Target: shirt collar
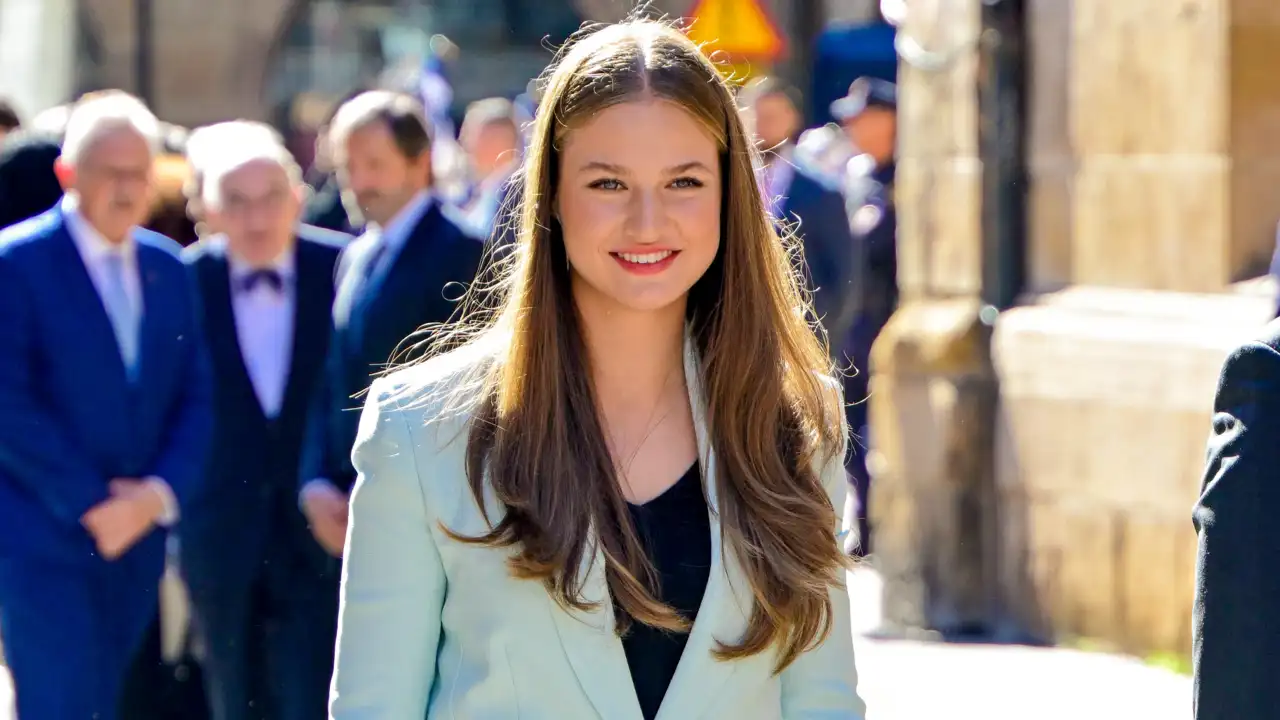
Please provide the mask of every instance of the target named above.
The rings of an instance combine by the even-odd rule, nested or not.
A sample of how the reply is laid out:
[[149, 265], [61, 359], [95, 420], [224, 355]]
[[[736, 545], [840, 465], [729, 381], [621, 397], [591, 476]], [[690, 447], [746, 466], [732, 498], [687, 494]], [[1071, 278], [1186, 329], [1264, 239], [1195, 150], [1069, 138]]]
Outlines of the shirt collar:
[[397, 247], [405, 241], [410, 233], [430, 207], [433, 197], [429, 191], [424, 190], [419, 192], [383, 227], [373, 226], [376, 233], [389, 247]]
[[98, 259], [111, 255], [117, 255], [127, 260], [132, 257], [135, 243], [132, 232], [128, 233], [123, 243], [116, 244], [109, 241], [89, 223], [79, 211], [79, 198], [71, 192], [63, 196], [60, 206], [70, 235], [80, 254], [87, 259]]
[[264, 266], [252, 266], [231, 252], [225, 234], [220, 234], [209, 240], [218, 242], [227, 258], [230, 272], [232, 278], [242, 278], [256, 271], [263, 270], [275, 270], [285, 279], [293, 278], [295, 269], [295, 252], [291, 249], [287, 250], [274, 260]]

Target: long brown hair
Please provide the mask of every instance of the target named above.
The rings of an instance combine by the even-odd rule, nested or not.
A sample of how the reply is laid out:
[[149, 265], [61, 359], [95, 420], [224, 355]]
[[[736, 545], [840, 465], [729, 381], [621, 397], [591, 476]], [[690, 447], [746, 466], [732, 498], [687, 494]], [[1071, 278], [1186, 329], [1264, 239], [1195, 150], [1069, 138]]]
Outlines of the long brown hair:
[[551, 212], [563, 135], [606, 107], [638, 98], [658, 98], [677, 104], [703, 123], [719, 144], [722, 175], [722, 243], [712, 266], [689, 292], [688, 321], [703, 377], [710, 442], [717, 457], [716, 485], [725, 548], [743, 565], [756, 602], [742, 638], [721, 638], [716, 654], [722, 661], [778, 648], [778, 672], [829, 635], [833, 617], [829, 592], [845, 562], [833, 533], [837, 519], [818, 468], [840, 460], [844, 446], [842, 407], [822, 377], [833, 371], [799, 280], [794, 241], [777, 236], [762, 204], [753, 172], [754, 154], [728, 87], [711, 62], [680, 32], [658, 21], [634, 20], [589, 33], [565, 49], [548, 74], [528, 156], [518, 220], [518, 243], [497, 283], [474, 286], [462, 325], [436, 332], [435, 342], [484, 346], [487, 357], [462, 395], [471, 415], [465, 464], [476, 505], [484, 509], [486, 481], [506, 513], [483, 535], [470, 537], [444, 530], [459, 541], [511, 549], [510, 567], [515, 577], [540, 580], [563, 607], [584, 609], [582, 563], [599, 543], [621, 633], [631, 620], [673, 630], [687, 630], [689, 622], [656, 598], [656, 574], [630, 521], [597, 410], [579, 318], [574, 308], [562, 231]]

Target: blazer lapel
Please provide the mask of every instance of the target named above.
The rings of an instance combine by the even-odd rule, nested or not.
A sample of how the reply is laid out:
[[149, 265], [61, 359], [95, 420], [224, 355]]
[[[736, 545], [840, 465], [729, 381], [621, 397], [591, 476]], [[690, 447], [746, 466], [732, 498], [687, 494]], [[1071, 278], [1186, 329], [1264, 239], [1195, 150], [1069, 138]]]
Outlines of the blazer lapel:
[[356, 310], [356, 305], [365, 294], [364, 287], [369, 283], [366, 279], [367, 265], [373, 257], [378, 240], [366, 233], [346, 247], [342, 254], [351, 256], [341, 260], [336, 296], [333, 305], [332, 317], [336, 328], [347, 328]]
[[319, 365], [323, 363], [325, 339], [329, 330], [330, 314], [328, 310], [331, 304], [327, 290], [331, 281], [328, 273], [321, 272], [319, 267], [314, 267], [316, 258], [300, 240], [296, 246], [296, 283], [294, 297], [294, 331], [289, 368], [280, 416], [287, 417], [305, 413], [306, 404], [310, 402], [313, 389], [309, 380], [316, 379]]
[[72, 269], [65, 285], [60, 286], [73, 307], [93, 308], [87, 314], [79, 318], [88, 324], [84, 328], [88, 342], [100, 347], [105, 351], [94, 355], [100, 358], [109, 358], [114, 376], [127, 384], [127, 374], [112, 324], [102, 300], [67, 226], [65, 218], [59, 209], [57, 216], [60, 259], [58, 265]]
[[154, 373], [159, 369], [154, 365], [163, 357], [172, 357], [173, 353], [160, 352], [167, 339], [162, 337], [165, 324], [160, 317], [170, 305], [163, 296], [162, 279], [156, 265], [152, 249], [138, 242], [136, 246], [137, 259], [142, 298], [142, 312], [139, 321], [138, 357], [133, 382], [140, 382], [143, 377]]
[[239, 341], [232, 301], [229, 265], [225, 254], [221, 251], [211, 254], [212, 261], [201, 268], [201, 279], [205, 300], [205, 311], [209, 329], [209, 347], [217, 367], [225, 369], [226, 375], [218, 374], [221, 378], [232, 381], [236, 394], [245, 399], [245, 404], [253, 408], [252, 412], [261, 417], [265, 417], [245, 364]]
[[700, 361], [691, 337], [685, 336], [685, 373], [703, 478], [710, 514], [712, 556], [708, 582], [700, 608], [675, 673], [663, 700], [656, 720], [688, 720], [701, 717], [740, 663], [719, 661], [712, 654], [719, 640], [736, 641], [744, 634], [754, 600], [740, 566], [729, 550], [723, 547], [718, 500], [718, 483], [715, 455], [710, 441]]
[[601, 718], [612, 720], [643, 720], [623, 647], [615, 631], [614, 612], [605, 577], [605, 558], [594, 538], [590, 542], [595, 552], [585, 552], [579, 577], [584, 577], [582, 597], [587, 601], [597, 603], [597, 607], [589, 612], [563, 609], [548, 595], [547, 602], [563, 647], [580, 684]]
[[[706, 591], [676, 672], [662, 702], [657, 720], [691, 720], [701, 717], [740, 664], [717, 661], [712, 654], [720, 639], [735, 641], [744, 635], [754, 600], [740, 565], [723, 546], [718, 508], [715, 458], [710, 442], [699, 360], [690, 337], [685, 338], [685, 373], [711, 521], [712, 560]], [[613, 609], [606, 582], [604, 553], [597, 548], [583, 559], [584, 599], [599, 603], [593, 612], [564, 611], [549, 597], [548, 605], [565, 651], [583, 689], [602, 719], [640, 720], [641, 714], [623, 647], [615, 632]]]

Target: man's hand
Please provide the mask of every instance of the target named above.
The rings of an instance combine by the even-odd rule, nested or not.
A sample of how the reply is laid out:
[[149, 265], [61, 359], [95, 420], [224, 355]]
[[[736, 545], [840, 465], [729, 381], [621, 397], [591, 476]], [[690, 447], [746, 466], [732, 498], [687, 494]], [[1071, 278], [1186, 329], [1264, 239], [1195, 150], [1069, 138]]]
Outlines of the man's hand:
[[338, 558], [342, 557], [347, 528], [348, 514], [348, 498], [339, 490], [325, 483], [316, 483], [307, 487], [303, 494], [302, 507], [312, 533], [318, 543], [331, 555]]
[[154, 527], [164, 508], [163, 499], [142, 481], [128, 478], [117, 478], [110, 482], [111, 497], [90, 509], [81, 519], [82, 524], [94, 538], [99, 554], [108, 560], [115, 560], [131, 548]]

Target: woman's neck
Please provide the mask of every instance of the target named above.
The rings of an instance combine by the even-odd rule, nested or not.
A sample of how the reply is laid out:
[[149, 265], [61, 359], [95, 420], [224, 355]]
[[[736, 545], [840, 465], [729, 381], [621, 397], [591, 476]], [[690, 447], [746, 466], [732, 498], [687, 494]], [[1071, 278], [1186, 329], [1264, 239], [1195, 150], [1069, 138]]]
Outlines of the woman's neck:
[[675, 388], [683, 388], [683, 351], [685, 302], [679, 302], [658, 310], [637, 311], [621, 307], [600, 297], [586, 298], [575, 292], [597, 400], [606, 418], [616, 411], [626, 413], [632, 410], [651, 410], [664, 394]]

